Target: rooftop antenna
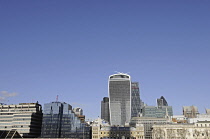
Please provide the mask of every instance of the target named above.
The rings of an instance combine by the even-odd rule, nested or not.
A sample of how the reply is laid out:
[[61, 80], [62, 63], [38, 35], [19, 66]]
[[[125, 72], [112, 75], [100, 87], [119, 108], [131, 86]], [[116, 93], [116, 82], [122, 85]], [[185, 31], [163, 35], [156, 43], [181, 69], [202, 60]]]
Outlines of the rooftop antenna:
[[56, 97], [56, 102], [58, 102], [58, 94]]

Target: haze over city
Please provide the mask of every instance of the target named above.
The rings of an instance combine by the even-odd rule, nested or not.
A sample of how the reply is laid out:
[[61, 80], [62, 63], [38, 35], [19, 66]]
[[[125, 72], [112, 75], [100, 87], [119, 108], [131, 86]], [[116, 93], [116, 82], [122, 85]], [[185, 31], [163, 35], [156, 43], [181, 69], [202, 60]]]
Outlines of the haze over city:
[[204, 108], [210, 108], [209, 100], [210, 96], [210, 57], [209, 53], [210, 49], [210, 1], [182, 0], [171, 1], [161, 0], [157, 1], [153, 0], [149, 1], [127, 1], [123, 0], [107, 1], [98, 1], [94, 0], [86, 1], [72, 1], [66, 0], [60, 1], [50, 0], [40, 1], [42, 0], [30, 1], [25, 0], [19, 1], [10, 1], [0, 1], [0, 98], [0, 102], [8, 104], [14, 104], [28, 102], [38, 102], [42, 104], [51, 102], [56, 100], [57, 94], [59, 101], [68, 103], [75, 107], [81, 107], [86, 115], [86, 119], [93, 119], [100, 116], [100, 102], [104, 97], [108, 96], [108, 79], [109, 75], [119, 72], [128, 73], [133, 81], [139, 82], [140, 86], [140, 97], [147, 105], [156, 105], [156, 99], [164, 96], [170, 106], [173, 106], [174, 114], [182, 114], [182, 106], [189, 106], [194, 105], [198, 107], [200, 113], [204, 113]]

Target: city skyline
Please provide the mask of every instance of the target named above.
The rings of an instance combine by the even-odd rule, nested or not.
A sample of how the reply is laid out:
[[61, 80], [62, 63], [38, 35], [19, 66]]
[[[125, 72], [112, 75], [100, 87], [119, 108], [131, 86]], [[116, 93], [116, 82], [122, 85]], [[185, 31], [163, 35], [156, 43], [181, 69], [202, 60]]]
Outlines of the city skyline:
[[169, 105], [173, 107], [174, 115], [178, 114], [182, 114], [182, 106], [197, 106], [200, 113], [204, 113], [206, 108], [210, 108], [208, 101], [210, 96], [210, 70], [210, 57], [209, 53], [210, 49], [210, 20], [209, 16], [210, 10], [210, 1], [185, 1], [179, 0], [171, 2], [165, 0], [155, 1], [126, 1], [122, 0], [118, 1], [91, 1], [86, 2], [76, 1], [28, 1], [25, 0], [21, 1], [1, 1], [0, 4], [0, 73], [0, 101], [7, 104], [15, 104], [27, 102], [38, 102], [43, 105], [56, 100], [56, 96], [59, 96], [58, 100], [70, 104], [74, 107], [78, 107], [82, 108], [86, 119], [94, 119], [100, 116], [100, 103], [103, 97], [108, 97], [108, 76], [112, 74], [116, 71], [127, 73], [132, 77], [132, 81], [139, 82], [141, 99], [148, 105], [156, 106], [156, 99], [161, 96], [165, 97]]

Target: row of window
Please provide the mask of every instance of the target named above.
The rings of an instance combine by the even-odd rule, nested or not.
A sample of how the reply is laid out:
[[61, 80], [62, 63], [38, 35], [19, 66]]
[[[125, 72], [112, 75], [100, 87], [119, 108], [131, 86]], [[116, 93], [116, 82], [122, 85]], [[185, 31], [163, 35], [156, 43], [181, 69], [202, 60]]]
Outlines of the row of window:
[[[134, 132], [101, 132], [101, 134], [125, 134], [129, 135], [130, 134], [134, 134], [135, 132], [133, 133]], [[140, 134], [142, 132], [136, 132], [137, 134]], [[92, 134], [97, 134], [97, 132], [96, 132]]]
[[197, 127], [210, 127], [210, 123], [209, 125], [207, 124], [197, 124]]

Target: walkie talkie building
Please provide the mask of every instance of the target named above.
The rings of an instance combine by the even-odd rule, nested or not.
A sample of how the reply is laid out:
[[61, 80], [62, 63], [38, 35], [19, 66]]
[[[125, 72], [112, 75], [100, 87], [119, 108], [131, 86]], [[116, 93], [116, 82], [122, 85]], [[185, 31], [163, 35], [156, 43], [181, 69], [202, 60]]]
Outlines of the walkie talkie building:
[[127, 74], [121, 73], [117, 73], [119, 74], [110, 75], [109, 78], [109, 96], [110, 102], [109, 100], [110, 114], [110, 124], [113, 125], [125, 125], [125, 123], [130, 121], [131, 115], [131, 79], [129, 75]]

